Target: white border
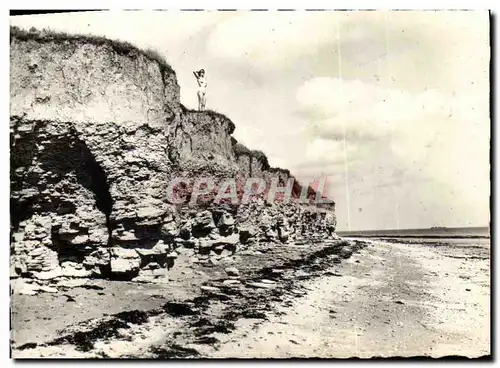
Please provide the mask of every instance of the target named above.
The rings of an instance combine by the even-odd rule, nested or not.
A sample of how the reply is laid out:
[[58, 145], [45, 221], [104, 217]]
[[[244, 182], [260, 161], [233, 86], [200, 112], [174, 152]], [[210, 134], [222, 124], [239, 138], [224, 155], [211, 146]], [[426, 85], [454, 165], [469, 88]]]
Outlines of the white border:
[[82, 2], [69, 2], [62, 0], [43, 1], [43, 5], [38, 1], [20, 0], [18, 1], [10, 1], [10, 8], [17, 9], [241, 9], [356, 9], [483, 9], [489, 9], [496, 6], [494, 0], [475, 0], [474, 2], [457, 0], [423, 0], [416, 2], [405, 2], [393, 0], [378, 1], [368, 0], [354, 0], [350, 1], [342, 0], [335, 1], [321, 0], [296, 1], [292, 0], [255, 0], [251, 1], [243, 0], [238, 1], [232, 0], [169, 0], [165, 1], [151, 0], [138, 1], [134, 0], [89, 0]]
[[[11, 8], [16, 9], [236, 9], [367, 9], [475, 9], [479, 10], [492, 9], [494, 13], [500, 14], [499, 7], [500, 2], [491, 0], [460, 1], [444, 0], [424, 0], [412, 2], [404, 2], [391, 0], [381, 1], [356, 0], [335, 2], [323, 0], [294, 1], [290, 0], [258, 0], [250, 1], [220, 0], [205, 1], [201, 0], [153, 1], [152, 0], [138, 1], [123, 0], [105, 1], [89, 0], [80, 3], [61, 0], [44, 1], [43, 5], [36, 1], [7, 1], [8, 8], [2, 13], [8, 15], [0, 18], [3, 31], [1, 34], [4, 50], [1, 60], [4, 73], [1, 74], [2, 100], [2, 115], [7, 118], [9, 109], [8, 70], [9, 70], [8, 27], [9, 19], [7, 10]], [[4, 338], [0, 344], [3, 358], [9, 358], [9, 324], [8, 319], [10, 297], [8, 293], [9, 255], [9, 204], [8, 200], [9, 192], [9, 143], [8, 124], [5, 120], [3, 126], [4, 131], [0, 148], [3, 152], [0, 156], [1, 169], [4, 174], [1, 184], [2, 193], [1, 200], [2, 215], [1, 234], [6, 243], [1, 247], [2, 255], [1, 279], [4, 284], [2, 291], [0, 330]], [[177, 366], [184, 365], [184, 362], [163, 362], [167, 364]], [[154, 363], [148, 361], [131, 363], [138, 366]], [[267, 361], [258, 363], [259, 365], [278, 364], [283, 363]], [[79, 366], [82, 362], [73, 361], [61, 363]], [[498, 351], [498, 342], [495, 342], [491, 353]], [[308, 365], [312, 363], [286, 362], [292, 364]], [[25, 367], [34, 366], [35, 363], [23, 363]], [[496, 36], [494, 47], [498, 50], [498, 39]], [[498, 91], [494, 102], [498, 109]], [[14, 364], [12, 360], [7, 360], [7, 367]], [[494, 284], [499, 285], [497, 271]], [[93, 362], [99, 366], [103, 366], [105, 362]], [[461, 365], [468, 362], [452, 363], [450, 365]], [[365, 365], [371, 362], [358, 362], [358, 364]], [[336, 360], [335, 364], [346, 364]], [[497, 142], [498, 131], [494, 138]], [[499, 68], [496, 61], [494, 67]], [[496, 77], [493, 82], [496, 86]], [[491, 315], [496, 311], [491, 310]], [[499, 158], [495, 156], [495, 162]], [[499, 224], [495, 221], [495, 227]], [[397, 364], [406, 364], [402, 362]]]

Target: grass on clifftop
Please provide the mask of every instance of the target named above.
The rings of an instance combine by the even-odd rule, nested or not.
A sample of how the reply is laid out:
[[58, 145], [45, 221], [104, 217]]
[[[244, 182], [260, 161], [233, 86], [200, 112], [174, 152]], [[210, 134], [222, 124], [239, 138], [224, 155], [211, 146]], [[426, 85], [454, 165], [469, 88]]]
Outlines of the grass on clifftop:
[[201, 111], [196, 109], [190, 109], [181, 104], [181, 108], [183, 113], [199, 114], [208, 116], [212, 118], [217, 118], [222, 119], [227, 121], [229, 126], [229, 134], [233, 133], [235, 129], [235, 125], [229, 117], [228, 117], [224, 114], [211, 109]]
[[251, 155], [251, 150], [247, 148], [247, 147], [240, 143], [235, 140], [237, 142], [233, 144], [233, 150], [236, 156], [238, 157], [244, 155], [252, 156]]
[[258, 150], [250, 150], [244, 145], [238, 142], [234, 138], [233, 145], [233, 150], [237, 158], [238, 157], [244, 155], [251, 156], [249, 157], [254, 158], [261, 163], [263, 170], [274, 172], [281, 172], [286, 173], [289, 177], [290, 173], [289, 170], [278, 168], [271, 167], [268, 161], [267, 157], [262, 151]]
[[[293, 191], [296, 195], [300, 195], [303, 185], [292, 175], [288, 169], [284, 169], [279, 167], [270, 167], [267, 156], [261, 151], [257, 150], [250, 150], [244, 145], [238, 142], [236, 139], [232, 138], [233, 146], [233, 150], [237, 158], [238, 157], [244, 155], [257, 159], [262, 165], [264, 170], [268, 171], [271, 173], [281, 173], [285, 174], [289, 178], [294, 178], [294, 187]], [[315, 198], [317, 192], [310, 186], [308, 186], [308, 198]]]
[[40, 42], [63, 42], [68, 41], [86, 43], [92, 44], [98, 46], [109, 46], [116, 52], [121, 55], [133, 56], [142, 55], [149, 59], [158, 63], [162, 72], [171, 73], [175, 74], [175, 72], [162, 56], [156, 50], [148, 49], [144, 50], [137, 47], [126, 41], [112, 40], [102, 36], [90, 35], [69, 34], [64, 32], [58, 32], [48, 29], [39, 30], [33, 27], [28, 31], [22, 29], [16, 26], [10, 26], [10, 41], [14, 38], [25, 41], [34, 40]]
[[230, 120], [229, 117], [228, 117], [224, 114], [214, 110], [208, 109], [201, 111], [196, 109], [192, 109], [188, 108], [181, 104], [181, 108], [184, 114], [185, 113], [194, 113], [205, 114], [211, 117], [220, 117], [225, 119]]

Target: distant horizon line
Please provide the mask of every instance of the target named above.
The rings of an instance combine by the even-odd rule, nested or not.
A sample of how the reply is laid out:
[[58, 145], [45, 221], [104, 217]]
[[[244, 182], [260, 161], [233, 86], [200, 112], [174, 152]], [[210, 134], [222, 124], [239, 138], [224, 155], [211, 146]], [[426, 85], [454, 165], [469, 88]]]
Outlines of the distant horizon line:
[[335, 232], [340, 233], [340, 232], [347, 233], [357, 232], [364, 231], [362, 232], [377, 231], [400, 231], [417, 230], [421, 230], [444, 229], [466, 229], [491, 228], [489, 227], [491, 226], [488, 225], [484, 226], [461, 226], [463, 227], [457, 226], [436, 226], [421, 228], [411, 228], [389, 229], [368, 229], [346, 230], [338, 230]]

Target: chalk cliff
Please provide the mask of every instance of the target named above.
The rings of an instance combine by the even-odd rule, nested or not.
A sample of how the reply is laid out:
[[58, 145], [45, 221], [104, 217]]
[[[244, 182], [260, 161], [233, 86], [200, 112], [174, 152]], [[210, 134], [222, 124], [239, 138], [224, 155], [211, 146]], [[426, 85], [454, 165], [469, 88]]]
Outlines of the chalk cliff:
[[[178, 247], [191, 247], [200, 255], [196, 260], [207, 261], [228, 255], [257, 241], [308, 242], [334, 235], [335, 223], [334, 205], [320, 207], [311, 205], [287, 204], [265, 205], [261, 200], [247, 205], [209, 205], [195, 208], [171, 203], [168, 196], [169, 184], [174, 177], [208, 175], [215, 177], [237, 177], [240, 181], [250, 176], [263, 178], [267, 181], [277, 177], [284, 183], [290, 176], [288, 170], [271, 168], [262, 153], [248, 150], [231, 137], [236, 125], [224, 115], [211, 111], [191, 111], [181, 105], [179, 88], [174, 70], [154, 52], [141, 50], [129, 44], [97, 37], [77, 36], [11, 28], [10, 52], [11, 214], [11, 235], [12, 277], [33, 277], [40, 280], [61, 277], [102, 277], [143, 281], [168, 280], [168, 269], [174, 265]], [[295, 184], [294, 194], [300, 193], [300, 186]]]

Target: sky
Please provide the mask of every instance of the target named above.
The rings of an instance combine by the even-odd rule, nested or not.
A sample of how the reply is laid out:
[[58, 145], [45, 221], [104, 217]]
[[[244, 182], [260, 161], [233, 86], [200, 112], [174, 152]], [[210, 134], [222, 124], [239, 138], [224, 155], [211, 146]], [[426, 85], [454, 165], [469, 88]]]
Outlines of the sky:
[[24, 28], [47, 28], [73, 33], [103, 35], [113, 39], [126, 40], [140, 47], [156, 49], [175, 70], [181, 90], [181, 102], [192, 109], [197, 106], [197, 85], [191, 71], [205, 68], [208, 83], [207, 108], [226, 114], [237, 125], [233, 137], [250, 148], [265, 151], [272, 166], [287, 168], [303, 183], [326, 176], [328, 184], [326, 194], [336, 202], [338, 230], [417, 228], [436, 226], [489, 226], [490, 168], [489, 164], [490, 134], [489, 103], [489, 17], [487, 11], [387, 11], [311, 12], [113, 11], [10, 17], [10, 23]]

